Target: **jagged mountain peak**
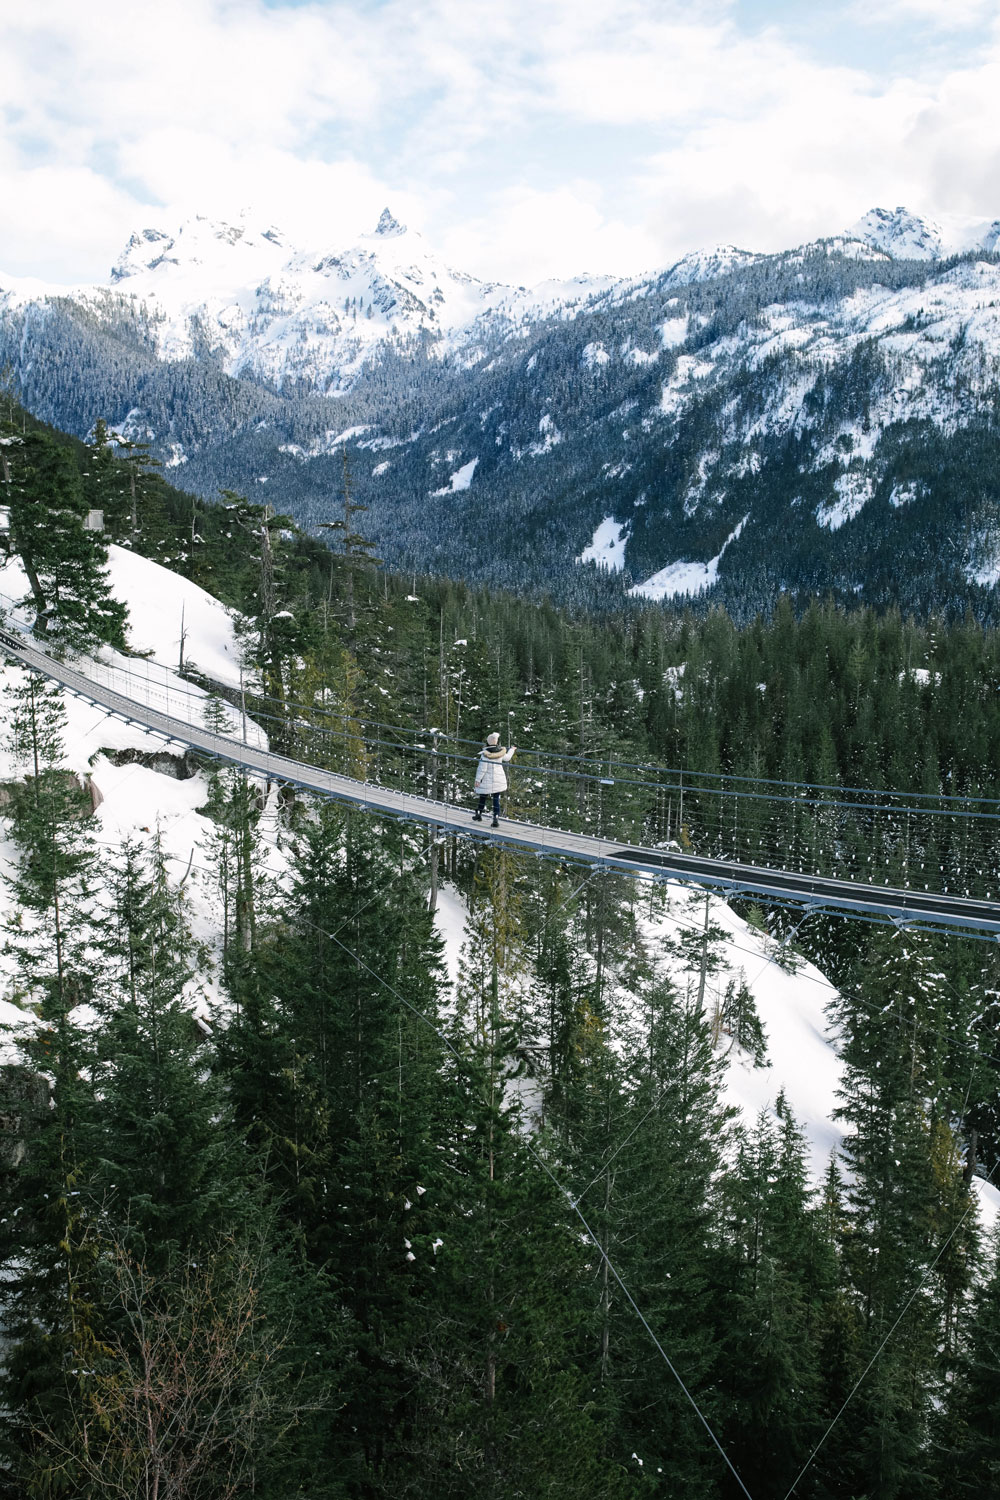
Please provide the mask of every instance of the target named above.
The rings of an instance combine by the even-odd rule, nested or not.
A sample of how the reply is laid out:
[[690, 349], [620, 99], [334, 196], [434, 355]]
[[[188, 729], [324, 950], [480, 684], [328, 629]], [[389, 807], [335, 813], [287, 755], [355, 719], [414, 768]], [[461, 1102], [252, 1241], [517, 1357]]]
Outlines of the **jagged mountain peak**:
[[133, 234], [111, 272], [111, 281], [116, 283], [153, 272], [163, 272], [169, 268], [195, 271], [213, 277], [221, 273], [226, 277], [244, 281], [263, 275], [276, 268], [290, 252], [283, 233], [272, 225], [263, 229], [251, 224], [245, 211], [235, 223], [198, 214], [184, 221], [173, 234], [151, 226]]
[[936, 221], [912, 212], [902, 205], [892, 210], [876, 207], [867, 212], [848, 230], [848, 234], [898, 258], [929, 260], [940, 258], [944, 241], [942, 226]]
[[963, 215], [944, 215], [933, 218], [914, 212], [902, 205], [893, 210], [877, 207], [865, 214], [847, 231], [848, 235], [888, 254], [895, 259], [936, 260], [976, 250], [994, 253], [1000, 244], [1000, 220]]
[[387, 206], [382, 212], [374, 233], [378, 237], [400, 236], [407, 233], [407, 226], [400, 223], [393, 215]]

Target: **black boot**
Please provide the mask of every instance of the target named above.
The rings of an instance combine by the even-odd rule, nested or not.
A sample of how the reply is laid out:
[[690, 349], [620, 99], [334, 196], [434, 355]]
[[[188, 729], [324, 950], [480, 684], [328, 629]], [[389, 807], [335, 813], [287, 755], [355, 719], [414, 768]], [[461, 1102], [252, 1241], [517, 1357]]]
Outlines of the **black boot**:
[[499, 822], [498, 818], [494, 815], [491, 825], [492, 828], [496, 828], [499, 826]]
[[482, 822], [482, 814], [476, 811], [472, 816], [472, 820], [478, 822]]

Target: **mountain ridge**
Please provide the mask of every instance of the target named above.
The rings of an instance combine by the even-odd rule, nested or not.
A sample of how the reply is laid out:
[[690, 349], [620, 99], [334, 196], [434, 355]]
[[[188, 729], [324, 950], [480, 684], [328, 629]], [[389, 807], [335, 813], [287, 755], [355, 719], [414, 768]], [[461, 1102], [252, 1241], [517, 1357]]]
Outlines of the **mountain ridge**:
[[[339, 254], [307, 255], [271, 227], [196, 220], [173, 237], [152, 229], [131, 238], [114, 283], [75, 295], [39, 296], [37, 286], [0, 294], [0, 352], [31, 411], [83, 436], [99, 414], [128, 439], [145, 441], [192, 491], [210, 496], [227, 487], [270, 498], [308, 527], [336, 515], [346, 449], [354, 490], [380, 554], [391, 564], [595, 603], [692, 597], [746, 616], [786, 592], [893, 603], [924, 614], [939, 607], [991, 616], [1000, 568], [1000, 496], [995, 483], [1000, 362], [1000, 221], [964, 221], [956, 228], [900, 210], [874, 210], [846, 234], [767, 256], [729, 246], [695, 253], [648, 277], [506, 288], [454, 273], [387, 209], [374, 232]], [[955, 234], [977, 242], [956, 255]]]

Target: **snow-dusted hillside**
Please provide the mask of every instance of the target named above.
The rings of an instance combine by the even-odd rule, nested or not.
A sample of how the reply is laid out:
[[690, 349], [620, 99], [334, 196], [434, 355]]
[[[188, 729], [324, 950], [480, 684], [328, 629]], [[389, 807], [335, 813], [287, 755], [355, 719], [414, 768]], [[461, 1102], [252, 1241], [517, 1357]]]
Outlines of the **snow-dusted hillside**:
[[[183, 746], [169, 744], [133, 723], [128, 724], [71, 695], [63, 694], [66, 717], [64, 765], [91, 788], [95, 808], [94, 825], [99, 845], [111, 854], [126, 839], [145, 844], [158, 835], [178, 886], [183, 883], [194, 936], [211, 949], [217, 948], [222, 923], [220, 898], [202, 853], [214, 825], [197, 810], [207, 802], [208, 786], [204, 776], [182, 764]], [[130, 610], [130, 644], [142, 657], [125, 656], [105, 646], [93, 663], [80, 662], [92, 676], [187, 721], [204, 726], [207, 693], [177, 675], [182, 604], [186, 639], [185, 659], [220, 682], [239, 682], [239, 649], [230, 612], [198, 586], [148, 560], [112, 546], [109, 572], [114, 593]], [[275, 807], [269, 804], [261, 824], [273, 872], [280, 878], [287, 870], [278, 842]], [[0, 569], [0, 604], [5, 610], [26, 591], [20, 566], [10, 563]], [[11, 974], [8, 961], [0, 956], [0, 1024], [24, 1023], [25, 1015], [3, 996]], [[203, 973], [191, 988], [191, 1004], [204, 1015], [217, 999], [212, 973]], [[5, 723], [0, 729], [0, 783], [24, 775], [25, 768], [12, 757]], [[0, 662], [0, 690], [23, 675], [21, 669]], [[0, 875], [9, 869], [13, 850], [6, 840], [0, 841]], [[10, 898], [7, 886], [0, 881], [0, 923], [6, 915]], [[254, 743], [266, 744], [264, 733], [250, 721], [247, 735]], [[240, 733], [239, 715], [228, 709], [231, 731]]]
[[[679, 439], [690, 425], [693, 412], [714, 400], [720, 413], [711, 444], [701, 454], [679, 503], [686, 519], [716, 515], [735, 482], [761, 471], [775, 442], [792, 441], [805, 447], [803, 474], [830, 475], [831, 493], [812, 509], [817, 526], [833, 532], [856, 518], [876, 494], [886, 466], [878, 449], [885, 434], [906, 424], [928, 423], [947, 437], [993, 411], [1000, 372], [1000, 264], [969, 259], [940, 274], [932, 283], [898, 289], [874, 284], [837, 300], [785, 300], [763, 308], [753, 323], [699, 346], [697, 356], [681, 355], [661, 384], [656, 404], [635, 413], [648, 433], [665, 428]], [[713, 559], [672, 558], [654, 576], [637, 582], [634, 591], [658, 598], [699, 591], [715, 583], [724, 547]], [[878, 382], [838, 421], [822, 391], [836, 379], [848, 380], [851, 363], [863, 355], [879, 360]], [[973, 536], [964, 563], [969, 580], [993, 583], [1000, 575], [1000, 541]], [[925, 482], [894, 490], [892, 504], [899, 509], [927, 492]], [[602, 557], [603, 566], [624, 565], [623, 551]]]

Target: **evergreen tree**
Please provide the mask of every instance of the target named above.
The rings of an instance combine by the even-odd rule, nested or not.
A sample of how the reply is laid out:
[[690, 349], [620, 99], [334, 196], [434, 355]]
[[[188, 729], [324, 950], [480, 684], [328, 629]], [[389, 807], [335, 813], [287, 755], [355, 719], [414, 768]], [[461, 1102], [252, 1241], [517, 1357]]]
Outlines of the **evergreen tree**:
[[162, 540], [157, 534], [158, 527], [150, 524], [154, 507], [152, 502], [157, 490], [157, 473], [162, 467], [161, 461], [154, 456], [149, 443], [126, 438], [119, 432], [108, 432], [102, 419], [98, 419], [95, 429], [94, 448], [97, 452], [98, 474], [103, 474], [106, 465], [105, 447], [113, 443], [117, 462], [114, 467], [114, 480], [105, 485], [105, 494], [110, 502], [106, 511], [106, 522], [111, 533], [124, 545], [137, 550], [143, 541], [148, 556]]
[[83, 491], [88, 507], [101, 512], [105, 528], [116, 537], [121, 534], [121, 520], [125, 510], [128, 484], [123, 464], [116, 462], [114, 441], [103, 418], [98, 418], [94, 424], [93, 435], [87, 446], [87, 467], [82, 473]]
[[[629, 1058], [628, 1107], [620, 1123], [629, 1147], [619, 1157], [612, 1203], [611, 1256], [680, 1375], [707, 1417], [717, 1425], [720, 1413], [717, 1393], [721, 1355], [717, 1333], [715, 1273], [718, 1224], [713, 1182], [722, 1164], [731, 1114], [719, 1101], [721, 1064], [713, 1050], [710, 1023], [699, 1003], [695, 984], [680, 995], [666, 979], [656, 979], [644, 993], [648, 1018]], [[645, 1473], [660, 1475], [663, 1489], [693, 1496], [716, 1494], [722, 1479], [718, 1458], [675, 1380], [627, 1306], [619, 1298], [614, 1309], [608, 1366], [624, 1449], [641, 1457]]]
[[408, 873], [394, 870], [378, 836], [361, 817], [347, 817], [325, 803], [300, 835], [296, 889], [282, 912], [280, 929], [261, 928], [251, 961], [239, 972], [238, 1011], [222, 1043], [237, 1117], [256, 1151], [261, 1170], [297, 1239], [307, 1274], [339, 1297], [355, 1354], [342, 1414], [320, 1441], [324, 1459], [373, 1493], [391, 1492], [412, 1451], [418, 1341], [435, 1319], [435, 1240], [442, 1240], [448, 1175], [440, 1149], [439, 1045], [434, 1034], [439, 953], [425, 901]]
[[124, 647], [125, 607], [112, 598], [105, 570], [107, 552], [102, 533], [85, 529], [87, 507], [76, 466], [69, 452], [42, 433], [30, 432], [13, 451], [10, 496], [10, 544], [23, 565], [30, 587], [29, 599], [35, 611], [35, 630], [39, 635], [52, 631], [69, 643], [99, 639]]
[[96, 1243], [93, 1204], [86, 1190], [92, 1176], [98, 1147], [91, 1036], [80, 1024], [78, 1006], [92, 998], [95, 980], [94, 917], [91, 881], [96, 857], [85, 819], [90, 801], [61, 767], [63, 717], [60, 696], [31, 673], [6, 690], [11, 714], [11, 749], [30, 774], [13, 788], [8, 810], [10, 835], [19, 858], [8, 882], [14, 909], [7, 924], [7, 943], [21, 1000], [35, 1009], [40, 1023], [21, 1043], [27, 1070], [49, 1079], [49, 1106], [30, 1116], [22, 1161], [0, 1219], [5, 1337], [0, 1383], [3, 1451], [7, 1462], [33, 1493], [47, 1493], [45, 1471], [36, 1464], [41, 1432], [62, 1431], [94, 1365], [101, 1343], [101, 1319], [95, 1292]]
[[[971, 1235], [957, 1153], [932, 1149], [937, 1133], [950, 1128], [937, 1118], [924, 1090], [936, 1080], [937, 1030], [932, 1021], [937, 978], [918, 947], [908, 938], [880, 933], [874, 939], [858, 984], [862, 995], [844, 1000], [846, 1028], [844, 1101], [839, 1112], [848, 1124], [843, 1149], [851, 1173], [843, 1263], [859, 1312], [862, 1361], [875, 1354], [892, 1329], [892, 1335], [856, 1397], [851, 1440], [854, 1482], [882, 1500], [925, 1493], [929, 1484], [927, 1442], [931, 1403], [942, 1375], [937, 1352], [945, 1333], [942, 1309], [927, 1278], [937, 1250], [962, 1221]], [[846, 1434], [837, 1433], [837, 1450], [843, 1458]]]
[[938, 1428], [939, 1484], [957, 1497], [980, 1500], [1000, 1493], [1000, 1240], [994, 1234], [988, 1271], [978, 1288], [969, 1308], [963, 1354], [958, 1365], [958, 1378], [949, 1386], [947, 1404]]
[[724, 1185], [727, 1251], [723, 1300], [728, 1330], [725, 1383], [735, 1408], [729, 1431], [735, 1463], [752, 1494], [773, 1487], [787, 1489], [820, 1433], [824, 1396], [821, 1354], [836, 1286], [836, 1265], [809, 1207], [804, 1139], [782, 1095], [778, 1094], [774, 1121], [764, 1114], [744, 1136]]
[[170, 888], [158, 835], [148, 852], [126, 841], [110, 874], [111, 924], [102, 938], [107, 976], [94, 1002], [102, 1021], [94, 1036], [98, 1067], [101, 1161], [94, 1185], [119, 1243], [155, 1275], [220, 1235], [237, 1230], [243, 1186], [236, 1173], [226, 1109], [208, 1065], [211, 1060], [203, 1030], [187, 1002], [194, 952], [180, 894]]
[[517, 1493], [571, 1497], [580, 1493], [625, 1494], [624, 1466], [604, 1455], [606, 1436], [597, 1403], [590, 1400], [578, 1355], [587, 1312], [586, 1285], [587, 1260], [576, 1225], [529, 1145], [535, 1126], [524, 1069], [526, 1044], [533, 1040], [526, 1008], [527, 979], [510, 855], [493, 849], [483, 857], [470, 909], [459, 987], [459, 1032], [448, 1151], [456, 1174], [451, 1212], [438, 1257], [439, 1294], [449, 1311], [449, 1329], [434, 1342], [444, 1384], [439, 1398], [425, 1387], [425, 1420], [445, 1438], [434, 1477], [434, 1492], [457, 1496], [466, 1493], [471, 1479], [478, 1494], [497, 1498]]
[[754, 999], [741, 971], [739, 983], [734, 979], [729, 980], [720, 1007], [719, 1022], [720, 1030], [731, 1036], [736, 1045], [748, 1054], [757, 1067], [765, 1065], [767, 1058], [767, 1043], [764, 1029], [759, 1017]]

